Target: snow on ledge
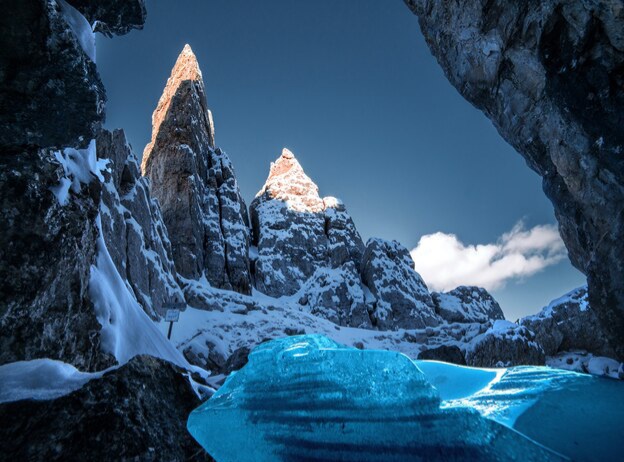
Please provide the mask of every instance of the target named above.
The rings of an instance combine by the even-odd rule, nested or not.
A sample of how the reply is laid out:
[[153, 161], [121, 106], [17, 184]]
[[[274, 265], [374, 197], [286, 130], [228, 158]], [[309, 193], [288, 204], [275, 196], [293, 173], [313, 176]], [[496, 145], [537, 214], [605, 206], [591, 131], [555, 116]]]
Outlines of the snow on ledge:
[[100, 231], [97, 241], [98, 253], [95, 266], [92, 264], [89, 285], [89, 294], [94, 305], [98, 322], [102, 325], [101, 336], [101, 343], [103, 350], [114, 355], [120, 364], [125, 364], [135, 355], [145, 354], [157, 357], [173, 363], [187, 370], [206, 372], [189, 364], [180, 352], [166, 338], [159, 330], [157, 326], [143, 310], [119, 274], [110, 256], [102, 235], [101, 219], [98, 215], [97, 226]]
[[11, 363], [0, 366], [0, 403], [10, 402], [27, 399], [44, 400], [54, 399], [70, 393], [80, 388], [92, 379], [99, 378], [111, 369], [93, 373], [81, 372], [71, 365], [60, 361], [45, 358]]

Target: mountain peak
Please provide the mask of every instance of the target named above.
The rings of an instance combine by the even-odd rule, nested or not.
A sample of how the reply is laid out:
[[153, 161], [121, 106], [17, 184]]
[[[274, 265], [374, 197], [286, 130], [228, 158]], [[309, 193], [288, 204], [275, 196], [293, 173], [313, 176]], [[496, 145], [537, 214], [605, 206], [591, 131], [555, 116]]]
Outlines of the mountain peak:
[[[186, 44], [177, 58], [157, 106], [152, 115], [152, 138], [144, 150], [141, 168], [145, 176], [148, 163], [158, 135], [162, 137], [161, 128], [162, 123], [169, 118], [173, 122], [179, 118], [190, 117], [195, 119], [196, 124], [189, 120], [186, 128], [190, 129], [194, 126], [201, 127], [210, 146], [214, 147], [214, 126], [211, 114], [207, 106], [202, 74], [197, 59], [190, 46]], [[175, 125], [180, 125], [176, 121]]]
[[321, 212], [324, 208], [323, 202], [318, 193], [318, 187], [306, 174], [292, 152], [288, 149], [284, 148], [280, 156], [276, 161], [271, 163], [269, 175], [263, 187], [255, 197], [266, 195], [271, 199], [277, 199], [286, 202], [289, 207], [297, 211], [314, 213]]
[[202, 81], [202, 74], [196, 57], [189, 44], [186, 44], [177, 59], [171, 74], [170, 81], [173, 80], [173, 83], [179, 85], [180, 82], [187, 80]]

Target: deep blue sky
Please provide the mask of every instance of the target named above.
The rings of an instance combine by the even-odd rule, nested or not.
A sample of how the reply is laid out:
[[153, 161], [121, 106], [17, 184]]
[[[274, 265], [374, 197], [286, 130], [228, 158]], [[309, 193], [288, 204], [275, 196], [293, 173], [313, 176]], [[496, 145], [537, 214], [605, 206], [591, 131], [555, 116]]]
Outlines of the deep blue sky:
[[[108, 94], [107, 128], [123, 128], [139, 156], [151, 135], [151, 116], [175, 61], [185, 42], [192, 46], [203, 72], [209, 105], [214, 115], [217, 144], [230, 154], [244, 198], [249, 202], [265, 181], [270, 162], [280, 155], [282, 146], [290, 147], [323, 194], [343, 198], [364, 239], [373, 236], [395, 239], [412, 249], [422, 235], [439, 231], [456, 234], [465, 244], [493, 243], [522, 218], [528, 226], [555, 223], [552, 206], [542, 193], [540, 179], [498, 134], [488, 119], [464, 100], [448, 82], [423, 41], [416, 19], [401, 0], [327, 0], [312, 2], [285, 0], [254, 1], [242, 0], [163, 0], [147, 2], [148, 16], [144, 30], [110, 40], [98, 34], [97, 63]], [[513, 281], [494, 293], [510, 319], [535, 311], [552, 299], [585, 282], [567, 260], [522, 281]]]

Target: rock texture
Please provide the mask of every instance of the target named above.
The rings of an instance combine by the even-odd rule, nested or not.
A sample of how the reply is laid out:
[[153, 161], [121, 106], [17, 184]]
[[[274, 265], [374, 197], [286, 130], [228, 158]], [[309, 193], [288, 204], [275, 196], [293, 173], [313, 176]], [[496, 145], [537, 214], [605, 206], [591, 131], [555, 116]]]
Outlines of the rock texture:
[[66, 361], [83, 370], [97, 370], [113, 364], [115, 359], [100, 352], [99, 341], [100, 326], [88, 296], [89, 271], [95, 257], [97, 229], [96, 224], [101, 185], [96, 181], [80, 185], [78, 193], [71, 191], [67, 204], [62, 205], [52, 191], [66, 175], [63, 168], [50, 150], [31, 148], [22, 150], [4, 151], [7, 155], [0, 156], [0, 270], [0, 364], [15, 361], [46, 357]]
[[186, 431], [186, 420], [188, 415], [200, 402], [181, 370], [164, 361], [146, 356], [138, 356], [122, 367], [89, 382], [82, 388], [70, 394], [54, 400], [39, 401], [29, 400], [0, 404], [0, 419], [11, 424], [0, 426], [0, 451], [6, 459], [41, 461], [67, 461], [71, 460], [92, 461], [112, 460], [127, 461], [212, 461]]
[[525, 317], [519, 322], [536, 334], [536, 340], [543, 348], [547, 356], [553, 356], [562, 352], [581, 350], [600, 356], [612, 357], [616, 354], [606, 341], [606, 337], [600, 324], [589, 304], [587, 291], [587, 287], [580, 287], [558, 299], [554, 300], [537, 315]]
[[94, 31], [102, 33], [110, 37], [113, 35], [124, 35], [134, 29], [142, 29], [146, 18], [146, 10], [144, 0], [68, 0], [68, 2], [83, 14], [86, 18], [94, 27]]
[[542, 176], [544, 191], [554, 205], [561, 233], [573, 264], [587, 275], [590, 303], [620, 357], [624, 357], [624, 187], [624, 73], [624, 9], [621, 0], [536, 1], [476, 0], [461, 3], [449, 0], [406, 0], [407, 5], [419, 16], [421, 29], [429, 46], [450, 81], [464, 97], [487, 115], [504, 138], [523, 155], [530, 167]]
[[469, 366], [478, 367], [507, 367], [521, 365], [545, 365], [545, 354], [541, 346], [537, 343], [535, 334], [525, 327], [517, 325], [507, 321], [495, 321], [492, 326], [484, 333], [474, 338], [466, 352], [466, 362]]
[[280, 157], [272, 164], [266, 183], [251, 204], [252, 237], [258, 253], [254, 262], [255, 285], [262, 292], [275, 297], [298, 294], [300, 303], [312, 313], [326, 318], [338, 324], [360, 327], [371, 327], [366, 298], [359, 274], [360, 262], [364, 246], [361, 238], [343, 203], [332, 197], [320, 198], [317, 186], [307, 175], [291, 151], [284, 149]]
[[368, 241], [362, 260], [362, 280], [376, 298], [372, 315], [373, 324], [381, 330], [395, 330], [399, 328], [412, 329], [439, 325], [439, 319], [435, 313], [435, 306], [426, 285], [420, 276], [414, 269], [414, 263], [408, 250], [397, 242], [374, 238]]
[[68, 22], [67, 12], [70, 7], [54, 0], [7, 0], [2, 3], [5, 14], [0, 15], [1, 44], [0, 49], [0, 146], [18, 148], [25, 145], [54, 148], [75, 147], [85, 147], [98, 131], [104, 118], [105, 93], [94, 63], [82, 47], [78, 37]]
[[151, 198], [147, 179], [141, 176], [137, 159], [127, 142], [123, 130], [108, 131], [102, 130], [96, 140], [98, 157], [109, 161], [104, 181], [101, 208], [101, 217], [102, 229], [107, 248], [120, 274], [128, 283], [132, 289], [136, 298], [148, 314], [154, 318], [164, 314], [163, 306], [170, 303], [184, 302], [184, 295], [177, 282], [177, 276], [172, 258], [171, 246], [158, 203]]
[[460, 286], [450, 292], [444, 293], [433, 292], [431, 295], [435, 307], [435, 311], [441, 318], [450, 323], [457, 322], [485, 322], [504, 319], [504, 315], [500, 306], [492, 296], [483, 288], [475, 287]]
[[265, 294], [276, 297], [295, 294], [319, 267], [329, 267], [329, 240], [326, 234], [324, 204], [318, 193], [318, 187], [305, 173], [291, 151], [284, 149], [281, 155], [271, 166], [269, 175], [263, 187], [252, 202], [250, 208], [253, 245], [257, 246], [257, 256], [254, 267], [256, 287]]
[[175, 266], [181, 276], [191, 279], [205, 278], [213, 286], [250, 294], [251, 284], [249, 265], [249, 234], [247, 210], [241, 197], [230, 160], [220, 149], [214, 147], [214, 130], [211, 113], [208, 109], [202, 77], [196, 58], [190, 47], [186, 45], [177, 60], [162, 96], [152, 118], [153, 128], [151, 141], [143, 151], [142, 172], [151, 180], [151, 193], [160, 203], [162, 214], [170, 236]]

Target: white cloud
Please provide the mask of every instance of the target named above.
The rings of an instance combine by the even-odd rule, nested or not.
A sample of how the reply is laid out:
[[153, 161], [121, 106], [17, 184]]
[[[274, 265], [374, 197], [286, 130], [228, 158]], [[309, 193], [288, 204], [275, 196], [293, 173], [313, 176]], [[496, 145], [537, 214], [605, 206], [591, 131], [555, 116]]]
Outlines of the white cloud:
[[566, 250], [555, 225], [542, 225], [526, 230], [523, 223], [519, 221], [510, 232], [503, 234], [496, 243], [473, 245], [467, 245], [460, 241], [456, 235], [439, 232], [421, 237], [417, 247], [412, 250], [411, 254], [415, 262], [415, 267], [431, 290], [446, 291], [461, 285], [474, 285], [493, 290], [503, 287], [507, 281], [530, 276], [551, 265], [558, 263], [566, 256]]

